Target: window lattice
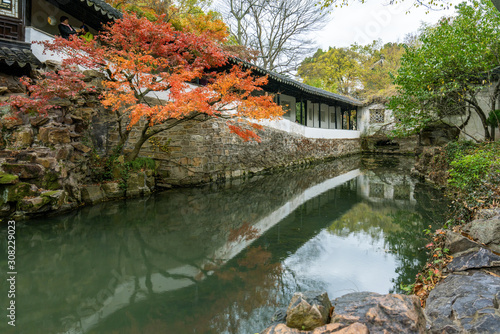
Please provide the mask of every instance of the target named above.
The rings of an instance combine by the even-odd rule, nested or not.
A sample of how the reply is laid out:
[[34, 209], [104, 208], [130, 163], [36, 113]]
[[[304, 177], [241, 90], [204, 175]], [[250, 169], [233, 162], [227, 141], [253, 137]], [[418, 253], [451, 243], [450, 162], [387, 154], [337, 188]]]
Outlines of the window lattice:
[[383, 109], [370, 109], [370, 123], [384, 123], [385, 120], [384, 119], [385, 110]]
[[376, 198], [384, 198], [384, 194], [385, 190], [384, 184], [372, 183], [370, 183], [369, 186], [369, 197]]

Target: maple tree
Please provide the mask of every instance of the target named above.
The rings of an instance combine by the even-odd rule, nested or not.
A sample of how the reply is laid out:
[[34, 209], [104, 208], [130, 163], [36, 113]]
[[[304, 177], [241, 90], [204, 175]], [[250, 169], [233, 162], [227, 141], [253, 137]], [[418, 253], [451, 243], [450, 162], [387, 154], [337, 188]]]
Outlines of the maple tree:
[[[62, 65], [63, 70], [49, 75], [43, 80], [33, 83], [26, 83], [31, 96], [27, 98], [20, 97], [10, 103], [19, 110], [43, 112], [55, 107], [52, 102], [55, 97], [70, 97], [83, 90], [83, 81], [74, 67], [97, 70], [104, 75], [101, 102], [115, 117], [120, 140], [117, 147], [121, 150], [128, 144], [133, 147], [126, 153], [126, 160], [131, 161], [137, 157], [142, 146], [152, 136], [188, 121], [205, 121], [212, 118], [226, 119], [230, 130], [246, 140], [260, 140], [254, 130], [262, 128], [251, 121], [267, 118], [280, 117], [284, 111], [273, 102], [272, 95], [257, 93], [267, 81], [267, 77], [253, 77], [251, 70], [229, 64], [227, 54], [218, 42], [220, 35], [213, 36], [199, 31], [177, 31], [164, 15], [158, 15], [154, 21], [131, 14], [124, 14], [123, 18], [104, 27], [94, 40], [88, 42], [78, 38], [67, 40], [60, 38], [44, 43], [47, 50], [61, 53], [65, 55]], [[128, 143], [129, 137], [134, 130], [139, 134], [134, 143]], [[205, 85], [189, 84], [198, 79], [204, 79]]]

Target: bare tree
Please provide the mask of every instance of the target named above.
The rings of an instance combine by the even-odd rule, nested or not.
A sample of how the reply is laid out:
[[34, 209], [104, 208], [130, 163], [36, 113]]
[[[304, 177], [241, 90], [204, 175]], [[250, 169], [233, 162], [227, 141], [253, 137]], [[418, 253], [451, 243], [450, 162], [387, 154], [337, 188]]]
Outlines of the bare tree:
[[314, 51], [316, 46], [311, 38], [311, 33], [320, 30], [325, 25], [327, 13], [322, 12], [317, 0], [219, 0], [223, 8], [219, 8], [231, 30], [235, 43], [243, 45], [258, 51], [260, 55], [257, 60], [257, 64], [268, 70], [284, 74], [288, 74], [296, 69], [305, 56]]

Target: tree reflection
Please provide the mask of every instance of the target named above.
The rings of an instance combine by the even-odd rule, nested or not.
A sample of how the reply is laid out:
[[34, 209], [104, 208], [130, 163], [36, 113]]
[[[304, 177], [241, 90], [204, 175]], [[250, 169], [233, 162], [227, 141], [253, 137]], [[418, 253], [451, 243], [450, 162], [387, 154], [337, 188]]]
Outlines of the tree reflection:
[[[374, 242], [378, 241], [383, 238], [385, 251], [392, 253], [397, 258], [397, 267], [395, 271], [399, 277], [391, 281], [395, 284], [390, 292], [403, 293], [399, 284], [411, 284], [414, 280], [415, 276], [425, 263], [427, 256], [424, 249], [427, 239], [423, 230], [428, 228], [430, 221], [428, 212], [423, 212], [420, 208], [427, 207], [426, 203], [420, 203], [415, 211], [403, 210], [388, 204], [361, 202], [352, 207], [349, 211], [330, 225], [327, 229], [330, 233], [343, 237], [353, 234], [363, 233], [369, 235]], [[443, 213], [434, 213], [434, 219], [443, 218]]]

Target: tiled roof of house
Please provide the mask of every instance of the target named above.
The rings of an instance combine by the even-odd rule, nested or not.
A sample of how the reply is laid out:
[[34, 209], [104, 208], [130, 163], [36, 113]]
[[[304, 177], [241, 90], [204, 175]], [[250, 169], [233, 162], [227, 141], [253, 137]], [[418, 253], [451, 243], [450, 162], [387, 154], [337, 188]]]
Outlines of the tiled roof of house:
[[3, 63], [9, 66], [17, 66], [21, 68], [24, 68], [29, 65], [33, 68], [35, 68], [41, 65], [41, 63], [32, 53], [30, 49], [26, 49], [14, 47], [10, 47], [2, 46], [0, 49], [0, 63]]
[[250, 63], [241, 59], [233, 57], [230, 61], [240, 64], [247, 68], [250, 68], [256, 72], [263, 75], [268, 75], [269, 79], [281, 83], [285, 85], [291, 86], [305, 93], [306, 93], [346, 103], [357, 106], [363, 105], [363, 102], [354, 98], [334, 93], [302, 83], [298, 81], [289, 78], [283, 75], [269, 71], [259, 66]]
[[85, 3], [90, 7], [92, 7], [95, 11], [100, 13], [100, 14], [108, 16], [109, 19], [115, 19], [122, 18], [122, 12], [121, 12], [107, 3], [103, 0], [79, 0], [80, 2]]

